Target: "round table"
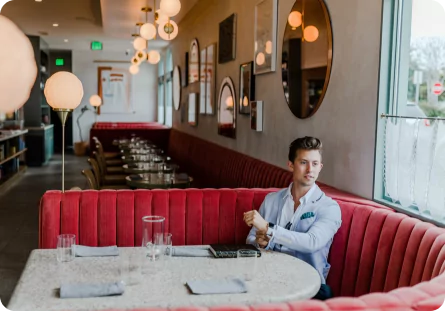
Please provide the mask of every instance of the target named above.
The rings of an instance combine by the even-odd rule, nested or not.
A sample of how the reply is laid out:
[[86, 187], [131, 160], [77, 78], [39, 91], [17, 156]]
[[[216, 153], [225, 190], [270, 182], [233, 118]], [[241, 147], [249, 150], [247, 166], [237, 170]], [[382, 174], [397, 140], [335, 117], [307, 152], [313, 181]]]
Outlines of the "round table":
[[[141, 256], [145, 251], [141, 248], [119, 248], [119, 257], [77, 257], [71, 262], [61, 264], [56, 261], [57, 250], [34, 250], [30, 256], [8, 306], [12, 310], [28, 310], [39, 311], [127, 309], [155, 307], [164, 308], [200, 306], [255, 305], [269, 303], [281, 303], [309, 299], [317, 293], [321, 285], [320, 276], [314, 268], [303, 261], [292, 256], [276, 252], [262, 252], [262, 256], [257, 259], [257, 272], [254, 279], [246, 282], [248, 292], [240, 294], [224, 294], [194, 295], [190, 293], [185, 283], [192, 280], [214, 280], [237, 277], [239, 266], [236, 259], [222, 259], [199, 257], [173, 257], [168, 260], [152, 263]], [[64, 276], [63, 283], [97, 283], [115, 281], [120, 279], [126, 282], [125, 292], [120, 296], [92, 298], [60, 299], [55, 293], [61, 282], [61, 272]], [[139, 276], [132, 280], [129, 273], [131, 267], [132, 271], [141, 270], [143, 274], [135, 273]]]
[[[124, 172], [130, 174], [137, 174], [148, 173], [153, 171], [153, 169], [147, 168], [141, 168], [136, 164], [141, 163], [148, 163], [146, 162], [136, 162], [132, 163], [124, 164], [123, 167]], [[175, 164], [165, 164], [169, 167], [174, 170], [178, 170], [179, 168], [179, 166]]]
[[132, 188], [151, 189], [158, 189], [181, 188], [188, 188], [193, 181], [193, 178], [187, 175], [188, 174], [174, 174], [174, 178], [170, 182], [166, 181], [163, 177], [159, 177], [153, 178], [147, 180], [142, 178], [143, 174], [137, 174], [131, 175], [126, 177], [126, 182], [128, 186]]

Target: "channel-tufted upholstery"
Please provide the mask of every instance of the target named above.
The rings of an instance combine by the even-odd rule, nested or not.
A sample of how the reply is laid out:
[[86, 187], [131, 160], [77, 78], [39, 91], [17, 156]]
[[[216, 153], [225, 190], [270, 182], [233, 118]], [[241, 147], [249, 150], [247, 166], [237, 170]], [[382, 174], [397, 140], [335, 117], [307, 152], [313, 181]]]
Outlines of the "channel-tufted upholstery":
[[[321, 187], [326, 193], [336, 199], [342, 209], [342, 225], [334, 238], [330, 253], [331, 268], [327, 281], [337, 297], [325, 302], [310, 300], [273, 305], [210, 308], [210, 310], [270, 310], [278, 311], [301, 310], [305, 311], [324, 310], [435, 310], [441, 305], [445, 296], [445, 277], [442, 273], [445, 268], [445, 230], [402, 214], [372, 202], [351, 196], [329, 187]], [[94, 246], [105, 246], [109, 245], [130, 246], [141, 244], [141, 216], [154, 214], [166, 216], [166, 229], [173, 234], [175, 245], [188, 245], [218, 243], [243, 243], [249, 230], [242, 220], [243, 212], [253, 208], [258, 209], [265, 196], [276, 189], [189, 189], [185, 190], [135, 190], [69, 191], [63, 194], [59, 191], [48, 191], [41, 200], [40, 213], [39, 244], [41, 248], [55, 248], [57, 235], [61, 233], [75, 233], [79, 244]]]

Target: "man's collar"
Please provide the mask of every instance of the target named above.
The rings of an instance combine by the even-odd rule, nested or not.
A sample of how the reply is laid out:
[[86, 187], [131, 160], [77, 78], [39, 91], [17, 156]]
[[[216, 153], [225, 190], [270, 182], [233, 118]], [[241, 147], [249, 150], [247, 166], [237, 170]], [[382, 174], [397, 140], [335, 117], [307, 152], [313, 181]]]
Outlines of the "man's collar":
[[[304, 204], [310, 202], [314, 203], [321, 199], [323, 195], [323, 193], [316, 183], [314, 183], [312, 187], [310, 189], [301, 199], [301, 203]], [[292, 182], [287, 189], [284, 194], [283, 199], [286, 199], [289, 195], [292, 199], [293, 198], [292, 194], [292, 190], [293, 182]]]

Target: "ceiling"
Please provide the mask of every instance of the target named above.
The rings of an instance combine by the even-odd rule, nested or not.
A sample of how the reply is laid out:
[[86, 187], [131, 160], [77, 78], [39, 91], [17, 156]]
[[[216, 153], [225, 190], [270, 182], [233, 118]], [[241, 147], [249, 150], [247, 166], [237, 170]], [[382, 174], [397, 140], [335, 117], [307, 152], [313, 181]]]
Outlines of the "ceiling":
[[[132, 48], [132, 38], [131, 34], [136, 32], [136, 22], [145, 22], [145, 13], [140, 11], [143, 6], [153, 6], [153, 0], [43, 0], [39, 2], [32, 0], [12, 0], [3, 7], [1, 14], [7, 17], [17, 24], [26, 34], [42, 36], [52, 49], [89, 50], [91, 41], [103, 41], [104, 51], [124, 51]], [[199, 0], [181, 0], [182, 7], [180, 13], [172, 19], [178, 23]], [[149, 48], [160, 49], [168, 45], [167, 41], [160, 39], [149, 41]], [[148, 13], [149, 20], [153, 20], [153, 13]], [[57, 27], [53, 27], [54, 22], [60, 25]], [[159, 0], [155, 4], [159, 8]]]

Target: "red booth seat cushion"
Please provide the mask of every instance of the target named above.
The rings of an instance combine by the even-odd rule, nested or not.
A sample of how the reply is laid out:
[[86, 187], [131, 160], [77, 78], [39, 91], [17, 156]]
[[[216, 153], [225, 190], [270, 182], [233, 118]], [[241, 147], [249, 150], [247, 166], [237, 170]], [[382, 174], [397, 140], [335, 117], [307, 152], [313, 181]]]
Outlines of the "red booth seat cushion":
[[[445, 276], [441, 275], [445, 268], [445, 230], [365, 200], [339, 193], [327, 186], [323, 189], [339, 203], [342, 213], [342, 225], [334, 238], [329, 257], [331, 268], [327, 281], [337, 297], [324, 302], [303, 301], [285, 305], [294, 310], [394, 310], [400, 308], [407, 310], [425, 310], [432, 305], [437, 305], [440, 296], [445, 294]], [[94, 246], [105, 246], [109, 245], [128, 246], [141, 245], [141, 217], [147, 215], [159, 215], [166, 216], [165, 230], [173, 234], [174, 245], [190, 245], [220, 243], [244, 243], [250, 228], [243, 223], [243, 213], [253, 208], [258, 209], [267, 194], [277, 189], [189, 189], [185, 190], [137, 190], [67, 191], [64, 195], [59, 191], [47, 191], [41, 200], [40, 211], [39, 244], [41, 248], [56, 248], [56, 236], [61, 233], [75, 233], [79, 244]]]

